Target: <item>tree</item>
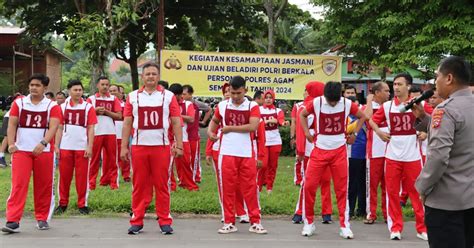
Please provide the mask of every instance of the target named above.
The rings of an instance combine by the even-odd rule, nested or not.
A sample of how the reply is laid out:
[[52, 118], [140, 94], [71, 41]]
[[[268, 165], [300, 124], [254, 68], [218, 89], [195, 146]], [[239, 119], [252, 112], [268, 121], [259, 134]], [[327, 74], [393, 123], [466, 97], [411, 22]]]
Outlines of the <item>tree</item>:
[[[288, 0], [282, 0], [278, 1], [272, 0], [264, 0], [263, 6], [264, 6], [266, 14], [268, 18], [267, 24], [268, 26], [268, 44], [267, 53], [272, 54], [270, 53], [274, 53], [275, 46], [275, 42], [274, 35], [276, 21], [277, 21], [288, 2]], [[274, 8], [276, 7], [277, 9]]]
[[345, 52], [353, 54], [358, 61], [368, 64], [373, 64], [394, 69], [402, 69], [408, 66], [424, 66], [430, 68], [434, 68], [441, 58], [449, 54], [465, 56], [470, 61], [474, 60], [474, 6], [472, 1], [462, 0], [410, 1], [400, 1], [396, 2], [379, 0], [357, 1], [322, 0], [313, 0], [313, 3], [327, 7], [325, 15], [326, 35], [330, 36], [333, 42], [346, 45]]

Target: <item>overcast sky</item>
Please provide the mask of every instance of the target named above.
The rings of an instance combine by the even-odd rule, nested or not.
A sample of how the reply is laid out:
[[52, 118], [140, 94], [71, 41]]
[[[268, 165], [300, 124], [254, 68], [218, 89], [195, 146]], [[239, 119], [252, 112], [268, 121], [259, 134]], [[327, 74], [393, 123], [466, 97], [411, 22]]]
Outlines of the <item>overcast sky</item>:
[[305, 11], [309, 11], [314, 18], [317, 19], [322, 19], [322, 15], [321, 14], [324, 8], [315, 6], [308, 1], [310, 0], [289, 0], [289, 3], [296, 5], [301, 9]]

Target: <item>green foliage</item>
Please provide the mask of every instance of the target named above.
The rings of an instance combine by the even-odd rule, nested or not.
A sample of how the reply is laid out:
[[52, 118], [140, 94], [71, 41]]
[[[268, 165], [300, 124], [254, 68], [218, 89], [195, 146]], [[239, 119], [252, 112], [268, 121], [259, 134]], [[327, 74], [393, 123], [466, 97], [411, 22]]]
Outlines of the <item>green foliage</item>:
[[419, 65], [434, 68], [442, 57], [449, 54], [463, 56], [472, 61], [474, 57], [474, 5], [472, 1], [462, 0], [410, 1], [385, 1], [379, 0], [359, 1], [313, 0], [313, 3], [327, 7], [325, 15], [326, 35], [332, 38], [335, 43], [346, 44], [345, 52], [353, 54], [358, 61], [378, 65], [387, 66], [393, 69], [405, 68], [411, 65]]

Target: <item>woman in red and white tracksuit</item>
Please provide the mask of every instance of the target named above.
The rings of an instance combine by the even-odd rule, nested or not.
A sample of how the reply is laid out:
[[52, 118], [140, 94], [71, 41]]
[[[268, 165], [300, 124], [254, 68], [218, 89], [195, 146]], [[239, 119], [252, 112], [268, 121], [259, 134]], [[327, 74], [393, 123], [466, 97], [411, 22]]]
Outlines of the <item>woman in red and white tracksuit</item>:
[[63, 116], [63, 120], [56, 135], [56, 142], [60, 148], [56, 148], [59, 153], [59, 182], [58, 180], [59, 203], [55, 213], [61, 213], [66, 210], [69, 202], [69, 195], [72, 178], [75, 174], [75, 180], [76, 190], [78, 197], [78, 207], [81, 213], [88, 214], [89, 212], [87, 205], [89, 164], [89, 160], [92, 155], [92, 150], [94, 135], [94, 126], [97, 122], [95, 111], [91, 104], [82, 100], [83, 88], [82, 83], [77, 80], [71, 80], [67, 86], [70, 97], [66, 99], [65, 103], [61, 104], [61, 109]]
[[[312, 151], [314, 147], [314, 144], [308, 141], [305, 136], [303, 129], [300, 123], [301, 120], [299, 116], [304, 108], [304, 103], [310, 102], [315, 98], [323, 95], [324, 83], [315, 81], [308, 83], [305, 87], [305, 89], [307, 96], [303, 102], [297, 103], [296, 124], [296, 151], [298, 159], [302, 161], [302, 176], [303, 174], [302, 186], [300, 189], [298, 201], [296, 207], [295, 213], [292, 220], [293, 223], [298, 224], [302, 222], [303, 204], [304, 173], [306, 169]], [[332, 223], [331, 217], [332, 213], [332, 206], [330, 186], [330, 181], [331, 177], [330, 170], [326, 169], [321, 180], [321, 193], [322, 197], [321, 206], [323, 219], [323, 223], [327, 224]], [[309, 131], [315, 138], [316, 136], [315, 132], [316, 122], [313, 114], [312, 114], [307, 117]]]
[[315, 231], [314, 218], [314, 208], [316, 189], [320, 184], [323, 176], [326, 169], [330, 169], [334, 184], [339, 212], [340, 232], [340, 236], [347, 239], [353, 238], [353, 234], [350, 228], [349, 217], [348, 194], [347, 190], [348, 186], [348, 164], [346, 142], [346, 121], [349, 114], [354, 115], [361, 120], [356, 127], [356, 132], [360, 129], [366, 118], [364, 113], [359, 110], [357, 105], [353, 103], [349, 100], [341, 97], [342, 88], [341, 83], [335, 82], [329, 82], [325, 84], [324, 93], [324, 97], [318, 97], [306, 104], [300, 116], [303, 129], [306, 137], [312, 142], [313, 137], [309, 131], [307, 121], [307, 117], [313, 113], [317, 122], [316, 129], [317, 138], [307, 166], [304, 182], [304, 209], [303, 216], [305, 224], [303, 228], [302, 235], [307, 236], [313, 235]]
[[[251, 225], [249, 231], [260, 234], [268, 233], [261, 224], [260, 210], [256, 180], [256, 168], [255, 151], [253, 147], [253, 139], [252, 134], [257, 130], [260, 119], [259, 107], [256, 103], [250, 101], [244, 97], [245, 93], [245, 80], [239, 76], [231, 78], [230, 84], [232, 98], [219, 103], [211, 122], [208, 131], [208, 135], [211, 140], [215, 140], [220, 139], [220, 146], [218, 162], [218, 169], [220, 180], [219, 185], [221, 189], [223, 210], [224, 214], [224, 226], [217, 231], [224, 234], [237, 231], [235, 224], [235, 203], [237, 187], [240, 187], [242, 193], [247, 207]], [[221, 138], [215, 135], [215, 131], [221, 122], [223, 126]]]
[[6, 225], [2, 229], [3, 232], [14, 233], [19, 231], [19, 223], [21, 219], [27, 197], [30, 178], [33, 172], [34, 204], [35, 213], [34, 215], [37, 221], [37, 228], [41, 230], [49, 228], [48, 222], [52, 215], [54, 208], [53, 183], [54, 168], [53, 161], [53, 151], [54, 147], [50, 144], [57, 130], [58, 126], [61, 121], [61, 112], [59, 106], [54, 102], [45, 97], [44, 93], [49, 83], [49, 78], [42, 74], [34, 74], [29, 80], [29, 88], [30, 94], [23, 98], [17, 98], [13, 103], [10, 111], [9, 124], [7, 133], [8, 141], [8, 150], [12, 155], [12, 180], [11, 191], [7, 201], [6, 212]]
[[267, 90], [264, 94], [264, 105], [260, 107], [261, 116], [265, 123], [266, 137], [266, 147], [265, 158], [263, 162], [263, 167], [258, 170], [258, 181], [260, 192], [265, 184], [266, 186], [268, 194], [272, 192], [273, 186], [277, 171], [278, 163], [278, 159], [282, 146], [282, 142], [278, 127], [281, 126], [288, 126], [290, 122], [285, 121], [284, 112], [280, 109], [275, 107], [274, 103], [275, 99], [275, 93], [271, 90]]
[[[143, 87], [130, 93], [125, 104], [124, 115], [124, 123], [122, 137], [129, 137], [133, 129], [131, 148], [131, 161], [133, 171], [132, 180], [133, 185], [132, 198], [132, 208], [133, 214], [130, 221], [131, 226], [128, 231], [129, 234], [138, 234], [143, 227], [145, 213], [151, 198], [151, 190], [150, 183], [152, 183], [155, 194], [155, 205], [158, 223], [163, 234], [170, 234], [174, 231], [171, 227], [172, 219], [170, 212], [170, 191], [169, 187], [171, 167], [171, 153], [181, 157], [183, 152], [180, 117], [180, 109], [174, 94], [158, 85], [158, 65], [148, 63], [144, 66], [142, 76], [144, 83]], [[122, 139], [121, 159], [129, 161], [129, 139]], [[170, 147], [168, 131], [172, 127], [175, 139], [174, 148]]]

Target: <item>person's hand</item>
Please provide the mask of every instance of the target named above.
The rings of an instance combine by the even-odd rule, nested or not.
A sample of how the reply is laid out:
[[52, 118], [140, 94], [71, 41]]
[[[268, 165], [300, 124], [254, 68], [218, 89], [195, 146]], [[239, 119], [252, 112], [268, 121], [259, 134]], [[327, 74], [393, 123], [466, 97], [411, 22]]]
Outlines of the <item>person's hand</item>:
[[346, 139], [346, 143], [350, 145], [354, 144], [354, 143], [356, 139], [356, 135], [355, 134], [352, 134], [348, 135]]
[[227, 133], [231, 132], [232, 126], [224, 126], [222, 129], [222, 133], [226, 134]]
[[172, 153], [175, 158], [181, 157], [183, 154], [183, 148], [181, 147], [176, 147], [172, 148]]
[[129, 151], [128, 147], [121, 147], [121, 150], [120, 157], [122, 161], [129, 162]]
[[257, 160], [257, 168], [259, 169], [263, 167], [263, 161], [261, 160]]
[[382, 138], [382, 141], [386, 142], [390, 141], [390, 136], [391, 138], [390, 134], [382, 131], [380, 131], [376, 133], [380, 138], [381, 140]]
[[16, 145], [10, 145], [8, 148], [8, 152], [11, 154], [16, 153], [14, 152], [18, 151], [18, 149]]
[[368, 94], [366, 100], [366, 102], [372, 102], [374, 97], [374, 94]]
[[211, 141], [215, 142], [220, 139], [219, 138], [216, 134], [212, 133], [209, 133], [208, 131], [208, 136]]
[[[91, 158], [92, 156], [92, 149], [91, 147], [87, 147], [85, 150], [84, 155], [85, 158]], [[122, 155], [120, 154], [119, 154], [120, 156]]]
[[420, 104], [414, 104], [412, 108], [411, 107], [412, 112], [415, 116], [415, 117], [419, 119], [423, 119], [426, 115], [426, 114], [422, 105]]
[[288, 121], [284, 121], [282, 125], [283, 126], [289, 126], [290, 124], [290, 122]]
[[212, 162], [212, 157], [210, 156], [206, 156], [206, 164], [209, 166], [211, 166], [213, 161]]
[[290, 139], [290, 145], [291, 149], [294, 149], [295, 147], [296, 142], [295, 138], [291, 138], [293, 139]]
[[313, 135], [312, 135], [308, 132], [304, 134], [306, 135], [305, 136], [307, 140], [311, 143], [315, 142], [314, 141], [314, 139]]
[[98, 115], [104, 115], [105, 111], [105, 108], [103, 107], [96, 107], [96, 109], [95, 110]]
[[425, 195], [421, 194], [420, 195], [420, 199], [423, 205], [425, 205], [426, 197]]
[[55, 151], [56, 158], [58, 158], [59, 160], [60, 156], [60, 150], [58, 146], [55, 146], [54, 151], [55, 149], [54, 153]]
[[40, 144], [36, 145], [32, 152], [33, 155], [36, 156], [40, 155], [43, 151], [45, 148], [45, 146], [43, 144], [39, 143]]
[[425, 141], [427, 137], [427, 133], [425, 132], [419, 132], [417, 135], [418, 140], [423, 141]]
[[299, 162], [303, 162], [304, 161], [304, 157], [306, 156], [302, 155], [297, 155], [297, 159]]

